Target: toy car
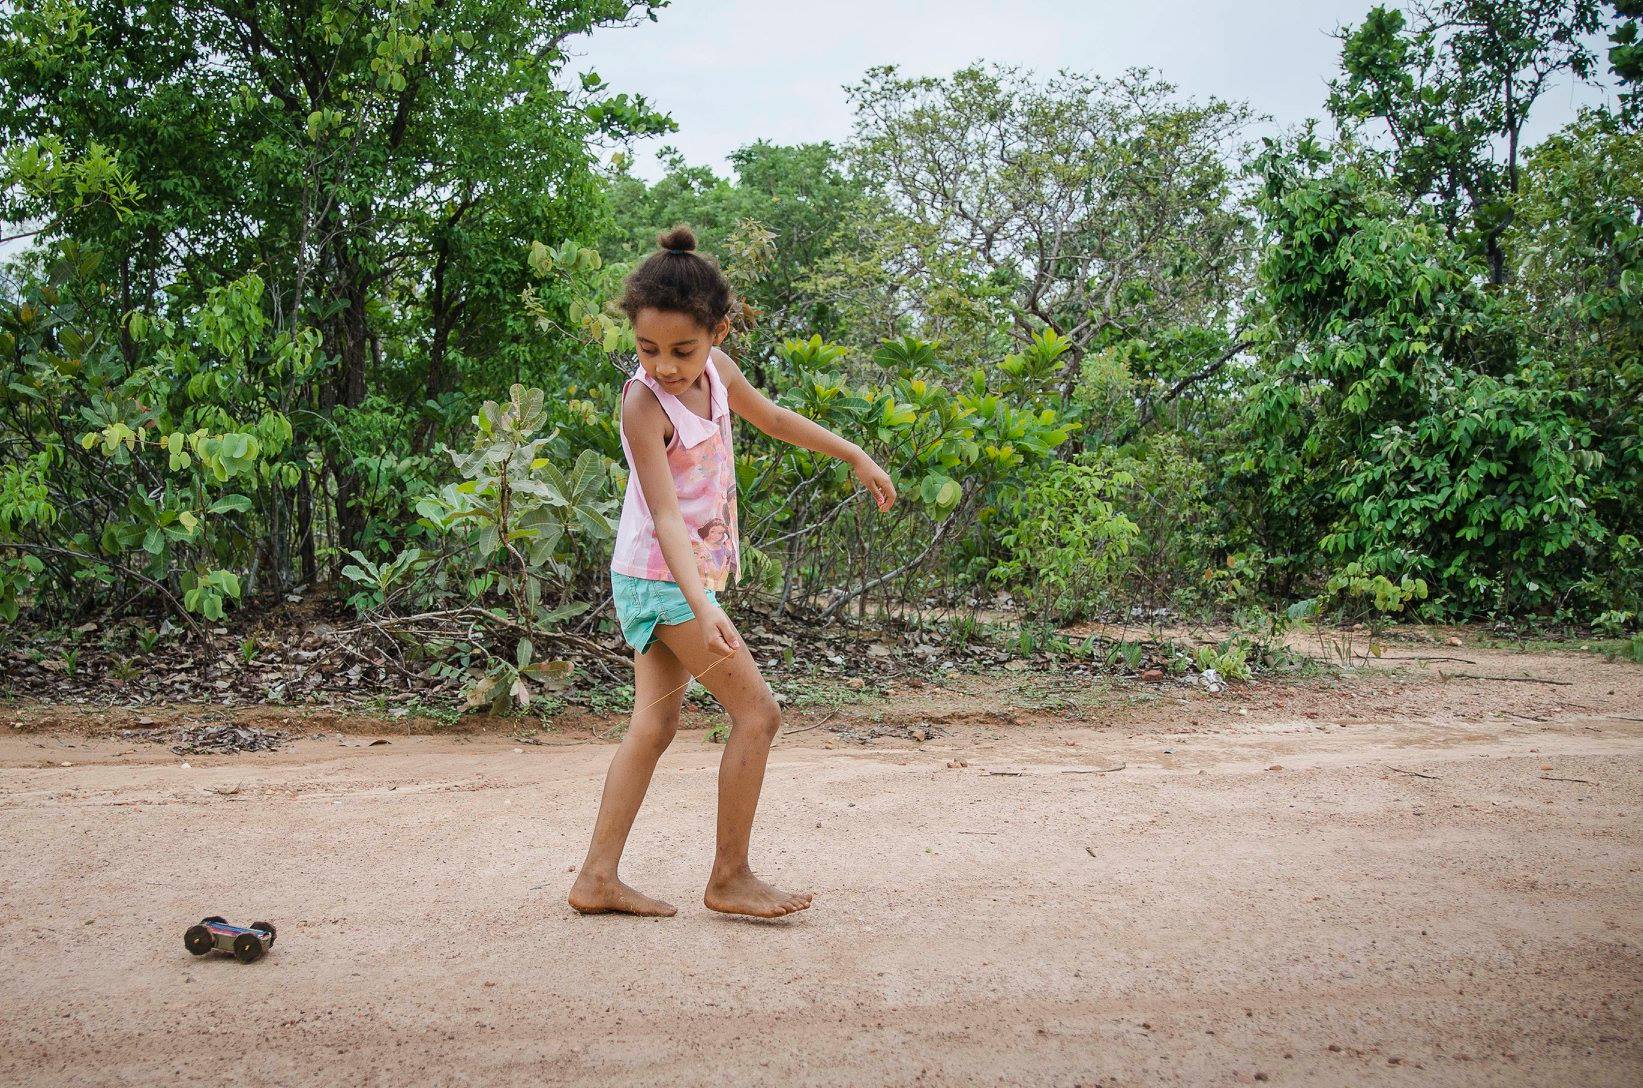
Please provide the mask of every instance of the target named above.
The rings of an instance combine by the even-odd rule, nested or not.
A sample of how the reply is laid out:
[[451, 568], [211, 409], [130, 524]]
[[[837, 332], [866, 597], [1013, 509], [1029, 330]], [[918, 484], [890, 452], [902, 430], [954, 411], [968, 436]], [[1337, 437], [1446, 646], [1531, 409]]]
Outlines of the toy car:
[[220, 916], [210, 916], [185, 931], [184, 939], [185, 949], [197, 956], [203, 956], [215, 950], [233, 955], [243, 963], [251, 963], [262, 957], [273, 944], [276, 936], [275, 926], [266, 922], [254, 922], [249, 928], [232, 925]]

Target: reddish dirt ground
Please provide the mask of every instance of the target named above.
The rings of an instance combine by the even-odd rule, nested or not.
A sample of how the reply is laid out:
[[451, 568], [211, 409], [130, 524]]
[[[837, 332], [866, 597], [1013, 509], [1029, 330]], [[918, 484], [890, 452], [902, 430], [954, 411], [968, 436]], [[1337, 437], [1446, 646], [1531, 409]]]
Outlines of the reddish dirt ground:
[[[755, 838], [755, 861], [770, 880], [817, 891], [814, 909], [777, 923], [732, 919], [702, 909], [719, 750], [698, 730], [717, 718], [696, 714], [663, 761], [631, 842], [624, 877], [683, 908], [672, 920], [577, 916], [563, 901], [585, 845], [610, 747], [573, 728], [521, 746], [500, 730], [420, 736], [380, 719], [238, 711], [236, 720], [323, 731], [269, 753], [185, 757], [116, 736], [137, 714], [0, 707], [0, 801], [7, 831], [0, 876], [0, 1082], [8, 1085], [442, 1084], [1113, 1085], [1638, 1085], [1643, 1067], [1643, 668], [1589, 655], [1399, 646], [1389, 657], [1460, 655], [1467, 663], [1389, 662], [1345, 680], [1239, 686], [1215, 696], [1172, 683], [1071, 690], [1029, 673], [970, 679], [849, 707], [839, 717], [795, 714], [773, 757]], [[273, 953], [253, 966], [184, 952], [183, 929], [211, 913], [280, 926]], [[876, 728], [891, 734], [863, 744], [835, 732]]]

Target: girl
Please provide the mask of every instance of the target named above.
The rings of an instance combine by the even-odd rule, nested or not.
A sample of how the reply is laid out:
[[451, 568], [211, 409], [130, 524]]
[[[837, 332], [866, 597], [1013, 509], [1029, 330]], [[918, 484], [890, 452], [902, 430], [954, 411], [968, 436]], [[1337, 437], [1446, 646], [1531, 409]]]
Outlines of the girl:
[[623, 385], [620, 432], [630, 472], [611, 567], [615, 608], [626, 640], [636, 653], [633, 720], [610, 764], [589, 850], [569, 895], [570, 906], [581, 912], [672, 916], [677, 908], [628, 887], [617, 876], [621, 853], [659, 758], [675, 735], [685, 689], [695, 676], [731, 715], [732, 729], [721, 761], [715, 858], [703, 902], [717, 912], [777, 917], [808, 908], [812, 893], [783, 891], [758, 879], [748, 865], [749, 840], [770, 746], [780, 724], [780, 711], [759, 669], [715, 595], [740, 574], [731, 411], [777, 439], [846, 460], [884, 512], [897, 496], [890, 478], [860, 447], [760, 395], [718, 345], [729, 331], [732, 290], [714, 261], [696, 253], [693, 231], [680, 226], [658, 237], [660, 249], [628, 276], [621, 304], [633, 325], [641, 366]]

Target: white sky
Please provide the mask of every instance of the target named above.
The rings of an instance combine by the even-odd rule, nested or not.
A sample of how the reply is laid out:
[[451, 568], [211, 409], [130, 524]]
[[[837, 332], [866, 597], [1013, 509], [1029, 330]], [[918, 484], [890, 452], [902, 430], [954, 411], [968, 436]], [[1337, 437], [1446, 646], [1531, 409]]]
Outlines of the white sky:
[[[1339, 51], [1331, 30], [1361, 21], [1373, 0], [675, 0], [650, 24], [597, 32], [574, 43], [577, 70], [595, 69], [615, 90], [642, 94], [679, 123], [679, 133], [637, 143], [636, 173], [652, 179], [661, 175], [652, 153], [666, 142], [678, 147], [689, 161], [729, 175], [728, 153], [759, 138], [785, 144], [847, 139], [852, 118], [842, 85], [857, 82], [869, 66], [894, 63], [906, 75], [945, 75], [978, 59], [1013, 64], [1046, 74], [1063, 67], [1110, 78], [1138, 65], [1154, 68], [1192, 98], [1218, 97], [1246, 101], [1281, 127], [1323, 115], [1327, 82], [1337, 71]], [[1534, 139], [1560, 127], [1579, 107], [1613, 97], [1601, 89], [1564, 83], [1544, 94], [1530, 123]], [[1598, 43], [1600, 67], [1607, 74], [1606, 41]]]

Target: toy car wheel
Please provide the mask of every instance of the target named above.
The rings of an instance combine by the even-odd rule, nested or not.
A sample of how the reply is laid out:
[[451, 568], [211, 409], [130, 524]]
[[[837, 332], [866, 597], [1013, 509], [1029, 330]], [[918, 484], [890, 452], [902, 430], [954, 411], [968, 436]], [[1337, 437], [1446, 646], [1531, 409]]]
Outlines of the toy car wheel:
[[185, 948], [191, 953], [197, 956], [203, 956], [210, 952], [216, 943], [214, 937], [205, 924], [199, 924], [191, 927], [185, 932], [184, 939]]
[[242, 933], [235, 938], [233, 944], [233, 950], [236, 957], [243, 963], [248, 964], [256, 961], [263, 953], [261, 942], [255, 935], [248, 933]]
[[267, 932], [269, 936], [269, 945], [271, 946], [277, 936], [275, 927], [272, 923], [260, 922], [253, 922], [250, 928]]
[[226, 919], [220, 916], [211, 916], [201, 920], [201, 924], [213, 923], [226, 925], [227, 923]]

